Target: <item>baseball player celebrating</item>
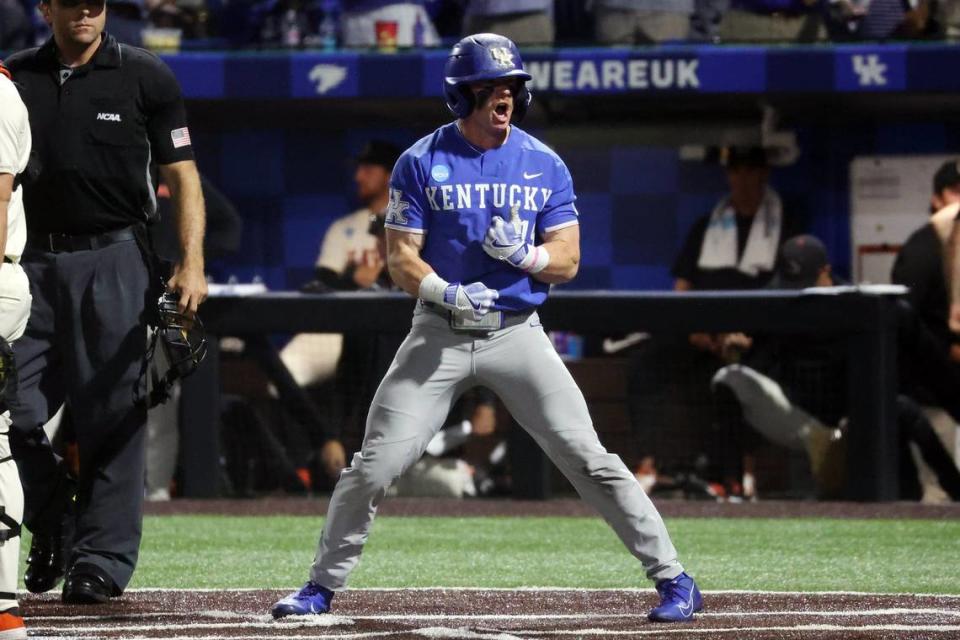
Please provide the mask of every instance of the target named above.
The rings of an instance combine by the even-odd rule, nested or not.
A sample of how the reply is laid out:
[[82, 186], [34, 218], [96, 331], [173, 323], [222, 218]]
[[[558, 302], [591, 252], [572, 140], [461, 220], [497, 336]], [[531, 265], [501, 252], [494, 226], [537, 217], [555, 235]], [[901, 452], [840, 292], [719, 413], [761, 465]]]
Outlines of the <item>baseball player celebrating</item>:
[[362, 448], [342, 474], [332, 496], [309, 581], [304, 587], [274, 604], [273, 617], [326, 613], [335, 591], [342, 590], [357, 563], [377, 509], [389, 486], [420, 458], [459, 394], [478, 384], [493, 390], [588, 502], [596, 508], [654, 580], [661, 600], [648, 616], [653, 621], [688, 621], [702, 608], [702, 598], [692, 578], [684, 572], [660, 515], [623, 462], [600, 445], [582, 394], [543, 331], [535, 309], [546, 299], [550, 283], [565, 283], [576, 275], [579, 259], [579, 218], [570, 174], [561, 159], [544, 144], [510, 123], [523, 117], [531, 99], [519, 52], [511, 40], [494, 34], [476, 34], [456, 43], [445, 65], [444, 91], [447, 105], [458, 119], [412, 145], [401, 157], [393, 170], [386, 222], [389, 270], [395, 282], [418, 300], [411, 329], [372, 401]]
[[23, 491], [17, 467], [11, 456], [9, 438], [11, 420], [7, 402], [16, 390], [16, 372], [13, 368], [13, 356], [10, 344], [24, 333], [30, 311], [31, 298], [27, 276], [19, 263], [26, 239], [22, 192], [16, 177], [26, 169], [30, 153], [32, 139], [27, 110], [6, 69], [0, 60], [0, 251], [3, 261], [0, 271], [0, 639], [13, 640], [27, 637], [16, 598], [16, 590], [19, 564], [20, 532], [24, 506]]

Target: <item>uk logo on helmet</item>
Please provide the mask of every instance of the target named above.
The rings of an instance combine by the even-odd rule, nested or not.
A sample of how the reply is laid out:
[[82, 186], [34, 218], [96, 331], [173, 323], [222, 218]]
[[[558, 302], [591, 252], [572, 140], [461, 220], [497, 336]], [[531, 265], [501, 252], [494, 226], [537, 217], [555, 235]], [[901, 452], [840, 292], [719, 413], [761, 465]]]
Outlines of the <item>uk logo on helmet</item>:
[[514, 66], [513, 55], [508, 48], [504, 47], [490, 47], [490, 53], [495, 63], [501, 67], [506, 68], [511, 68]]

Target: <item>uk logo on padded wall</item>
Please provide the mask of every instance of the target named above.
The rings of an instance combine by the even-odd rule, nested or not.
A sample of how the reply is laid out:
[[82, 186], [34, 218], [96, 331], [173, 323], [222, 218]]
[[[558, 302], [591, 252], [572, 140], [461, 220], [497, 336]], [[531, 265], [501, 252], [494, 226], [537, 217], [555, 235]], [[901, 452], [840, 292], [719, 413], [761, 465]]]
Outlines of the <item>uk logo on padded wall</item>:
[[836, 89], [842, 91], [878, 91], [901, 90], [905, 88], [906, 76], [906, 53], [904, 48], [886, 44], [883, 48], [879, 47], [870, 48], [860, 47], [854, 49], [846, 48], [836, 53], [835, 66]]
[[316, 98], [331, 97], [353, 97], [358, 95], [358, 76], [356, 59], [349, 56], [337, 56], [336, 60], [318, 55], [306, 55], [291, 59], [291, 87], [292, 97]]

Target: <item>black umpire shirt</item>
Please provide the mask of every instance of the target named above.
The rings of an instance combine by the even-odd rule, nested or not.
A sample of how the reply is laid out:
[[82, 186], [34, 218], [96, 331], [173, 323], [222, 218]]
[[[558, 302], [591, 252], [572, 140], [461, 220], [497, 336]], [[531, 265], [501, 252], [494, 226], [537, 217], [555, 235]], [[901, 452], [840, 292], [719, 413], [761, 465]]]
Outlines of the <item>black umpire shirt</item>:
[[18, 52], [6, 61], [16, 79], [29, 112], [34, 152], [24, 185], [24, 202], [31, 233], [91, 234], [114, 230], [151, 220], [157, 212], [156, 165], [194, 159], [180, 87], [168, 66], [150, 52], [119, 43], [104, 31], [101, 45], [89, 63], [70, 70], [59, 63], [56, 46], [52, 38], [40, 47]]

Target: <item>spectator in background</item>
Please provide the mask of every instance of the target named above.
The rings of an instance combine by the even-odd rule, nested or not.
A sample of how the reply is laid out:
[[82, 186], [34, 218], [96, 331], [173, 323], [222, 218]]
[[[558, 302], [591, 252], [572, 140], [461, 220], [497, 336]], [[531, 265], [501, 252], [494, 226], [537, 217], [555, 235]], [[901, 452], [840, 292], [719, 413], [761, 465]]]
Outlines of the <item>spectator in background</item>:
[[107, 5], [110, 16], [110, 32], [119, 42], [139, 47], [143, 47], [143, 40], [142, 33], [149, 25], [147, 18], [144, 0], [108, 0]]
[[938, 26], [939, 33], [946, 39], [953, 40], [960, 38], [960, 0], [945, 0], [937, 3], [936, 21]]
[[463, 447], [472, 437], [483, 438], [493, 435], [496, 427], [496, 396], [486, 388], [477, 387], [466, 392], [453, 407], [445, 425], [428, 443], [425, 455], [401, 476], [392, 491], [398, 495], [412, 497], [477, 497], [483, 495], [490, 495], [503, 488], [504, 483], [499, 481], [495, 468], [500, 467], [505, 457], [505, 442], [498, 445], [482, 467], [468, 464]]
[[519, 45], [552, 45], [555, 38], [553, 7], [553, 0], [466, 0], [463, 28], [463, 33], [495, 33], [509, 38]]
[[209, 16], [205, 0], [146, 0], [150, 23], [154, 28], [171, 29], [179, 29], [182, 33], [182, 37], [189, 39], [202, 38], [207, 36], [207, 21]]
[[[363, 207], [335, 221], [326, 232], [316, 264], [316, 278], [302, 287], [305, 292], [352, 291], [390, 288], [391, 282], [385, 266], [386, 249], [383, 222], [389, 200], [389, 181], [392, 170], [401, 150], [395, 144], [373, 139], [358, 153], [354, 175], [357, 198]], [[313, 387], [333, 379], [335, 375], [344, 415], [338, 430], [358, 420], [366, 405], [364, 399], [373, 392], [366, 388], [378, 384], [383, 372], [376, 374], [379, 348], [370, 342], [369, 336], [350, 336], [346, 341], [342, 334], [320, 333], [302, 333], [294, 336], [280, 353], [280, 359], [298, 387]], [[320, 462], [324, 471], [335, 480], [338, 471], [346, 466], [346, 453], [342, 440], [335, 438], [324, 442], [320, 452]], [[393, 340], [391, 336], [377, 337], [376, 342]]]
[[17, 51], [33, 44], [32, 39], [33, 28], [30, 17], [24, 5], [18, 0], [0, 0], [0, 52], [7, 51]]
[[[375, 288], [390, 288], [389, 276], [385, 268], [385, 249], [382, 226], [389, 199], [389, 179], [400, 150], [397, 146], [385, 141], [373, 140], [366, 145], [357, 157], [354, 177], [357, 199], [363, 204], [361, 208], [335, 221], [326, 232], [316, 264], [316, 279], [303, 287], [307, 292], [351, 291]], [[343, 339], [340, 334], [296, 334], [280, 353], [282, 361], [300, 386], [309, 386], [324, 382], [334, 374], [342, 349]]]
[[439, 36], [424, 5], [430, 0], [409, 0], [405, 2], [398, 2], [394, 0], [342, 0], [341, 5], [342, 10], [340, 23], [343, 46], [357, 48], [379, 47], [388, 49], [398, 47], [427, 47], [440, 45]]
[[[752, 496], [752, 462], [748, 453], [754, 443], [730, 441], [721, 425], [716, 422], [708, 385], [717, 369], [739, 358], [752, 344], [751, 338], [739, 333], [725, 334], [696, 333], [689, 336], [656, 335], [637, 350], [630, 380], [630, 410], [641, 456], [638, 478], [652, 491], [656, 483], [661, 463], [683, 473], [689, 472], [697, 458], [709, 460], [706, 466], [711, 480], [724, 484], [729, 495]], [[688, 233], [673, 267], [675, 291], [753, 289], [764, 287], [772, 278], [781, 241], [791, 235], [797, 221], [785, 212], [779, 195], [768, 185], [770, 170], [767, 151], [759, 147], [728, 147], [720, 150], [719, 160], [726, 172], [730, 193], [720, 199], [711, 213], [698, 220]], [[710, 425], [710, 430], [704, 434], [704, 425]]]
[[[767, 439], [790, 449], [807, 451], [820, 498], [840, 498], [845, 485], [846, 443], [847, 377], [845, 339], [828, 336], [804, 335], [761, 339], [743, 363], [722, 367], [713, 378], [712, 387], [717, 394], [729, 389], [739, 404], [743, 421]], [[900, 499], [918, 500], [924, 497], [910, 445], [916, 445], [923, 459], [935, 473], [942, 488], [952, 500], [960, 500], [960, 472], [917, 403], [902, 391], [895, 401], [900, 448]], [[843, 285], [832, 273], [825, 246], [813, 235], [794, 236], [784, 243], [772, 287], [789, 289]], [[921, 359], [934, 372], [928, 378], [945, 397], [952, 413], [960, 418], [960, 404], [952, 399], [957, 393], [948, 385], [940, 386], [945, 358], [935, 350], [931, 353], [922, 325], [913, 322], [910, 307], [902, 304], [899, 316], [898, 344], [905, 355]]]
[[605, 45], [618, 45], [649, 44], [669, 41], [686, 40], [690, 34], [690, 17], [694, 10], [694, 0], [594, 0], [595, 24], [595, 35], [598, 42]]
[[826, 32], [821, 15], [821, 0], [731, 0], [728, 8], [724, 11], [719, 27], [719, 39], [724, 42], [809, 42], [825, 39]]
[[258, 5], [253, 11], [263, 15], [259, 21], [259, 44], [270, 47], [298, 48], [308, 43], [313, 32], [313, 28], [303, 2], [299, 0], [269, 0]]
[[826, 25], [830, 39], [839, 41], [864, 40], [914, 39], [927, 35], [931, 25], [931, 0], [827, 0]]
[[910, 235], [898, 253], [892, 271], [891, 278], [894, 283], [909, 287], [907, 298], [921, 320], [941, 343], [944, 351], [960, 366], [960, 335], [948, 326], [949, 306], [950, 302], [945, 275], [944, 245], [956, 225], [954, 221], [960, 209], [960, 160], [951, 160], [943, 164], [934, 175], [931, 202], [931, 216], [927, 223]]
[[[171, 498], [170, 489], [176, 468], [179, 436], [180, 381], [171, 388], [169, 400], [150, 409], [147, 416], [147, 441], [145, 497], [148, 501], [165, 501]], [[243, 223], [241, 217], [229, 199], [202, 174], [200, 180], [206, 210], [206, 233], [204, 237], [204, 254], [208, 260], [237, 252], [240, 247]], [[151, 230], [151, 238], [154, 249], [161, 260], [175, 264], [180, 258], [180, 251], [170, 190], [165, 181], [160, 183], [157, 195], [158, 221]], [[152, 361], [150, 366], [157, 366]]]

